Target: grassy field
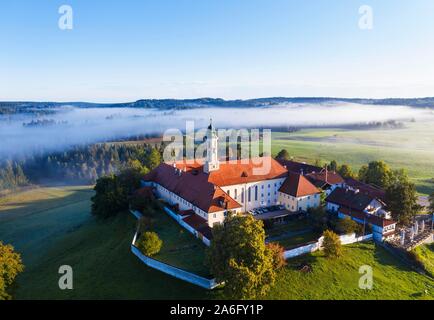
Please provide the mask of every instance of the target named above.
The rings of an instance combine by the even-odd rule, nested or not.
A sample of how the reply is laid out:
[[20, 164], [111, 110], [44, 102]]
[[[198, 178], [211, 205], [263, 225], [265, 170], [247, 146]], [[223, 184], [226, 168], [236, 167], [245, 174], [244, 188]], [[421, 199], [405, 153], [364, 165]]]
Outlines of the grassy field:
[[[321, 251], [289, 260], [289, 265], [279, 273], [277, 283], [266, 299], [360, 299], [368, 300], [375, 299], [434, 299], [434, 281], [409, 269], [381, 248], [370, 242], [344, 246], [344, 256], [338, 259], [326, 259]], [[361, 265], [370, 265], [373, 269], [373, 290], [363, 290], [358, 287], [360, 275], [358, 271]], [[300, 265], [309, 264], [312, 268], [312, 273], [306, 273], [299, 271]]]
[[[90, 203], [89, 199], [93, 192], [89, 187], [66, 187], [62, 188], [41, 188], [1, 199], [0, 210], [0, 239], [6, 243], [11, 243], [22, 255], [26, 270], [19, 276], [12, 293], [15, 299], [189, 299], [204, 299], [209, 295], [206, 291], [178, 280], [146, 267], [130, 252], [130, 244], [135, 230], [136, 220], [128, 214], [122, 214], [118, 217], [104, 222], [95, 221], [90, 214]], [[58, 287], [58, 268], [62, 265], [70, 265], [74, 272], [74, 290], [61, 291]]]
[[162, 210], [153, 215], [154, 221], [152, 229], [158, 234], [163, 243], [161, 250], [157, 255], [153, 257], [155, 259], [171, 265], [199, 275], [204, 277], [211, 278], [209, 271], [209, 267], [205, 266], [205, 254], [206, 246], [199, 240], [177, 223]]
[[393, 168], [403, 168], [407, 170], [412, 181], [416, 183], [418, 190], [421, 194], [429, 194], [434, 192], [434, 126], [430, 123], [407, 123], [405, 128], [389, 130], [366, 130], [326, 129], [307, 129], [292, 133], [286, 133], [276, 132], [272, 134], [272, 150], [273, 156], [282, 149], [287, 149], [296, 160], [313, 163], [318, 159], [324, 163], [333, 160], [351, 165], [355, 171], [368, 162], [375, 160], [383, 160]]
[[[40, 188], [0, 199], [0, 240], [13, 244], [22, 255], [27, 269], [19, 277], [11, 293], [17, 299], [212, 299], [221, 296], [221, 292], [210, 292], [173, 278], [145, 266], [130, 252], [130, 244], [135, 231], [136, 219], [129, 214], [121, 214], [104, 222], [96, 221], [89, 213], [89, 199], [93, 192], [89, 187], [64, 187], [60, 188]], [[305, 256], [289, 261], [289, 266], [280, 272], [275, 288], [270, 292], [267, 299], [418, 299], [433, 298], [433, 281], [410, 270], [382, 249], [376, 247], [371, 243], [345, 246], [345, 256], [338, 260], [327, 260], [319, 253]], [[366, 292], [357, 288], [359, 278], [358, 269], [361, 264], [371, 265], [374, 269], [374, 290]], [[58, 287], [59, 276], [58, 270], [61, 265], [70, 265], [74, 272], [74, 290], [61, 291]], [[309, 262], [313, 267], [313, 272], [308, 275], [297, 270], [298, 264]], [[180, 248], [182, 244], [168, 243], [166, 257], [170, 261], [173, 248]], [[187, 268], [191, 255], [191, 251], [185, 257]], [[181, 238], [188, 235], [181, 233]]]
[[266, 233], [267, 237], [276, 238], [271, 240], [271, 242], [277, 242], [286, 249], [290, 249], [296, 247], [301, 246], [309, 242], [318, 240], [321, 235], [317, 233], [311, 231], [311, 228], [307, 219], [295, 219], [283, 224], [278, 224], [274, 225], [270, 228], [266, 228]]
[[281, 246], [288, 250], [294, 248], [299, 247], [313, 241], [317, 241], [321, 235], [313, 232], [308, 232], [301, 234], [282, 239], [277, 241]]
[[432, 244], [422, 245], [418, 247], [417, 247], [413, 250], [413, 254], [417, 257], [416, 258], [424, 267], [430, 274], [434, 276], [434, 243]]

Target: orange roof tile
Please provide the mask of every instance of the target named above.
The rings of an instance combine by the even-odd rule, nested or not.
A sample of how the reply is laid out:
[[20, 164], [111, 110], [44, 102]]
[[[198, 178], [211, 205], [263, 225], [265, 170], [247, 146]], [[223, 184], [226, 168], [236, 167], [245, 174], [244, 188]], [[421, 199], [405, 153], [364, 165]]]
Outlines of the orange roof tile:
[[279, 190], [281, 192], [290, 195], [294, 197], [301, 197], [321, 193], [321, 191], [312, 184], [307, 178], [302, 175], [295, 173], [291, 172]]

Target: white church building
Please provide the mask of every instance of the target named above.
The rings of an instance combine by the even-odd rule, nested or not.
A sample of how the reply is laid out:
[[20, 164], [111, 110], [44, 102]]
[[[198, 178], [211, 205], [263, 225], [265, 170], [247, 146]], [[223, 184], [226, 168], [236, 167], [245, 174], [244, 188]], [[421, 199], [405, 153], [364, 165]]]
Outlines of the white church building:
[[[152, 187], [156, 196], [163, 199], [172, 205], [178, 207], [178, 211], [188, 211], [194, 215], [196, 220], [202, 220], [210, 227], [223, 222], [229, 211], [237, 213], [246, 213], [253, 209], [278, 205], [284, 205], [287, 210], [292, 212], [305, 211], [312, 207], [320, 206], [320, 197], [321, 191], [302, 174], [289, 172], [286, 167], [270, 157], [227, 161], [221, 161], [218, 155], [218, 137], [215, 129], [212, 124], [208, 128], [206, 143], [207, 155], [203, 165], [196, 163], [188, 165], [185, 161], [175, 162], [171, 164], [163, 163], [146, 175], [143, 179], [143, 186]], [[267, 170], [262, 174], [257, 174], [261, 163], [267, 162]]]

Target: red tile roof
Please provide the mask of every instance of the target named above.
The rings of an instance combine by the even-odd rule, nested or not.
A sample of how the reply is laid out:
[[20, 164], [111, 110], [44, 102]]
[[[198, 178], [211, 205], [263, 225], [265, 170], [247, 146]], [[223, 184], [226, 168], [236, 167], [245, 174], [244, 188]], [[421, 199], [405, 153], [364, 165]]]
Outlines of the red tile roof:
[[383, 203], [386, 199], [386, 192], [380, 188], [369, 184], [364, 183], [352, 178], [347, 178], [345, 181], [347, 185], [353, 188], [361, 190], [360, 191], [360, 192], [379, 199], [383, 201]]
[[343, 207], [341, 207], [338, 211], [346, 215], [351, 216], [360, 220], [364, 220], [366, 218], [367, 222], [381, 227], [385, 227], [394, 224], [396, 224], [396, 222], [390, 219], [385, 219], [375, 215], [366, 214], [366, 213], [361, 211], [355, 210], [351, 210], [347, 208]]
[[[220, 164], [220, 169], [207, 174], [203, 172], [203, 166], [196, 163], [191, 165], [184, 162], [178, 162], [173, 165], [163, 163], [151, 172], [144, 176], [144, 181], [154, 181], [175, 194], [204, 211], [209, 213], [240, 208], [240, 204], [224, 192], [220, 187], [251, 182], [281, 178], [286, 177], [288, 171], [276, 161], [270, 157], [265, 157], [260, 159], [250, 159], [247, 164], [239, 160], [235, 163], [229, 162], [224, 162]], [[269, 171], [259, 174], [254, 170], [259, 170], [262, 165], [255, 165], [260, 160], [265, 161], [269, 161]]]
[[[262, 158], [249, 159], [247, 164], [243, 162], [246, 160], [239, 160], [235, 163], [227, 162], [220, 163], [220, 169], [216, 171], [211, 172], [209, 176], [209, 181], [219, 186], [227, 186], [253, 182], [287, 177], [287, 170], [275, 160], [271, 157], [264, 157]], [[265, 172], [260, 172], [262, 167], [263, 166]]]
[[321, 193], [321, 191], [317, 188], [307, 179], [303, 175], [295, 173], [289, 173], [288, 177], [280, 188], [279, 191], [286, 194], [290, 195], [294, 197], [301, 197]]
[[337, 188], [324, 200], [327, 202], [336, 204], [347, 208], [351, 208], [355, 210], [361, 211], [365, 210], [368, 206], [375, 198], [365, 194], [348, 189], [344, 188]]
[[285, 166], [288, 171], [291, 172], [299, 174], [306, 174], [314, 172], [322, 172], [320, 171], [324, 169], [323, 168], [311, 165], [305, 163], [288, 160], [278, 159], [277, 161], [283, 166]]
[[219, 211], [235, 209], [241, 207], [241, 205], [221, 190], [221, 188], [208, 181], [210, 176], [200, 170], [196, 172], [192, 170], [183, 171], [177, 170], [172, 166], [163, 163], [143, 177], [145, 181], [152, 181], [157, 183], [171, 192], [175, 193], [178, 196], [204, 211], [210, 213]]
[[194, 214], [183, 219], [183, 221], [193, 228], [197, 230], [199, 228], [205, 226], [203, 225], [207, 225], [207, 220], [206, 220], [198, 215], [196, 214]]
[[322, 172], [318, 172], [306, 174], [306, 177], [310, 180], [314, 182], [315, 181], [323, 182], [324, 184], [328, 184], [332, 185], [337, 184], [342, 184], [346, 181], [337, 173], [332, 171], [328, 171], [327, 174], [324, 169]]
[[179, 211], [179, 213], [178, 214], [183, 217], [190, 216], [190, 215], [194, 215], [196, 213], [192, 210], [182, 210], [184, 211]]

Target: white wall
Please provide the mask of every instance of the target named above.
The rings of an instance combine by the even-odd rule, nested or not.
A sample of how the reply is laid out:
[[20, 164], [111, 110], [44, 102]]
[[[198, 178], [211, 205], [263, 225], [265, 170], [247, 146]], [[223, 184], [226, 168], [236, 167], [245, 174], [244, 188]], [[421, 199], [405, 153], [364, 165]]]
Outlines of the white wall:
[[336, 212], [337, 213], [339, 209], [340, 206], [336, 204], [328, 202], [327, 203], [326, 208], [327, 206], [327, 211], [334, 212]]
[[[268, 180], [243, 184], [228, 186], [221, 186], [221, 189], [227, 193], [235, 200], [242, 205], [242, 212], [251, 210], [256, 208], [265, 207], [278, 204], [279, 200], [278, 195], [278, 191], [286, 178], [280, 178], [278, 179]], [[257, 199], [255, 196], [255, 190], [256, 186], [258, 188], [257, 195]], [[249, 187], [250, 189], [250, 202], [249, 199]]]
[[297, 198], [284, 193], [279, 192], [279, 203], [286, 206], [284, 207], [291, 212], [306, 211], [310, 208], [315, 208], [320, 206], [321, 199], [320, 194], [317, 194], [303, 197], [299, 197]]

